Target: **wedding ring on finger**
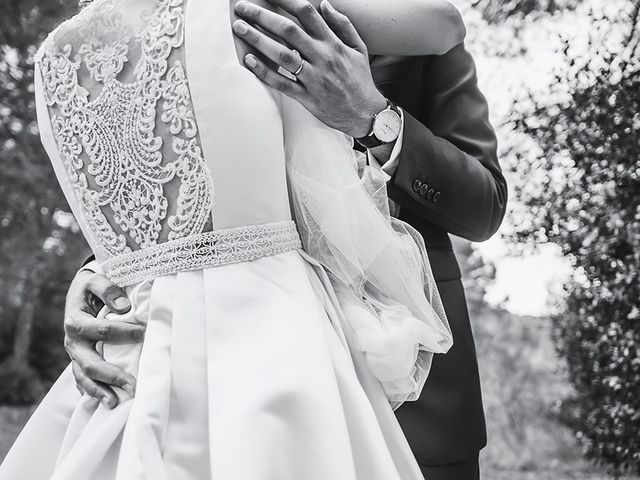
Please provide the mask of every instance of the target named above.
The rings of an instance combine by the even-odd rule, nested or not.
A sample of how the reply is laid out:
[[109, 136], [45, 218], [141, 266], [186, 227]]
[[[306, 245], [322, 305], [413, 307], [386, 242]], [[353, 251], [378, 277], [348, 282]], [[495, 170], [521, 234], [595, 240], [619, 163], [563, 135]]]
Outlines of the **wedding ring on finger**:
[[299, 65], [295, 71], [291, 71], [287, 69], [284, 69], [288, 75], [293, 80], [298, 81], [298, 79], [299, 75], [303, 72], [305, 65], [305, 61], [301, 54], [296, 50], [292, 50], [293, 54], [298, 57], [300, 61]]
[[300, 75], [304, 68], [305, 64], [305, 60], [300, 55], [300, 64], [296, 71], [291, 73], [296, 77]]

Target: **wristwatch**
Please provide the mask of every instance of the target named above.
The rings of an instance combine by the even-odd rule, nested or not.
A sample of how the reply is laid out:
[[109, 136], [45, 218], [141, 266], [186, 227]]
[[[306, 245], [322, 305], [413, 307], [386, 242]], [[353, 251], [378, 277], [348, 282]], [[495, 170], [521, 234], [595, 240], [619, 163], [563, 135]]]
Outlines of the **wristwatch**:
[[402, 123], [401, 115], [397, 106], [387, 99], [387, 107], [383, 110], [379, 112], [373, 117], [372, 128], [370, 132], [367, 136], [355, 139], [359, 144], [366, 148], [371, 148], [396, 141], [400, 134]]

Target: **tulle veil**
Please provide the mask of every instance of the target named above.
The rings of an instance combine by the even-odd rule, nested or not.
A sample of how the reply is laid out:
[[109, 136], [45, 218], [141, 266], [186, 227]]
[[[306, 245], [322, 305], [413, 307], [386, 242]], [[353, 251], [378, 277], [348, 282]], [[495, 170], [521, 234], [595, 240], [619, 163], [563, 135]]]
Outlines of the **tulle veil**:
[[375, 167], [367, 166], [360, 153], [353, 150], [353, 141], [342, 133], [327, 127], [296, 101], [285, 97], [282, 101], [282, 109], [287, 171], [295, 218], [306, 252], [325, 268], [330, 277], [356, 348], [362, 352], [372, 372], [381, 383], [392, 406], [397, 409], [403, 402], [418, 399], [428, 375], [434, 354], [447, 352], [454, 342], [421, 235], [409, 225], [390, 215], [385, 178]]

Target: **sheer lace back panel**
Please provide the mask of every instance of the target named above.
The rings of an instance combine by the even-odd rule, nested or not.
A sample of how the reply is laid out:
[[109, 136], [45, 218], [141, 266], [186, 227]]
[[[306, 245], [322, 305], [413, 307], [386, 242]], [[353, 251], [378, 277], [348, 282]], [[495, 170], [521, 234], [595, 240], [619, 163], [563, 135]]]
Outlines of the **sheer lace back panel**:
[[212, 179], [205, 163], [187, 81], [184, 60], [184, 26], [183, 1], [128, 0], [97, 1], [52, 33], [38, 54], [45, 95], [58, 148], [92, 234], [106, 255], [115, 255], [177, 239], [211, 228]]
[[[216, 229], [291, 220], [285, 178], [281, 119], [277, 97], [265, 89], [237, 60], [230, 28], [229, 0], [97, 0], [48, 36], [36, 57], [41, 77], [42, 92], [59, 158], [58, 177], [70, 184], [67, 198], [97, 256], [103, 260]], [[247, 142], [247, 134], [256, 137]]]

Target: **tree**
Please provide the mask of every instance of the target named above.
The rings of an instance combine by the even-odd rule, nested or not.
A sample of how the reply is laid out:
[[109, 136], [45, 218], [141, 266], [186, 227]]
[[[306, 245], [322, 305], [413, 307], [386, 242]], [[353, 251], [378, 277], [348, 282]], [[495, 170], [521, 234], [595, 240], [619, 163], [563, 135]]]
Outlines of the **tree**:
[[574, 274], [565, 287], [564, 305], [554, 319], [556, 344], [559, 352], [567, 359], [571, 381], [576, 391], [574, 425], [588, 455], [601, 463], [609, 464], [615, 477], [629, 470], [640, 472], [640, 297], [640, 5], [631, 2], [626, 10], [614, 17], [592, 15], [593, 26], [585, 55], [577, 55], [572, 42], [565, 43], [566, 68], [558, 74], [545, 103], [535, 98], [522, 99], [515, 107], [518, 111], [513, 120], [516, 129], [534, 139], [540, 151], [532, 156], [521, 150], [514, 153], [517, 176], [524, 180], [516, 187], [517, 199], [525, 205], [517, 225], [517, 241], [552, 242], [559, 244], [574, 266]]
[[491, 23], [497, 23], [513, 17], [526, 17], [538, 13], [548, 13], [552, 14], [565, 9], [572, 9], [582, 2], [579, 0], [472, 0], [472, 6], [481, 10], [484, 19]]
[[4, 358], [0, 366], [0, 380], [5, 388], [0, 402], [19, 403], [30, 403], [36, 400], [43, 391], [42, 372], [32, 368], [33, 343], [37, 317], [60, 324], [62, 317], [62, 305], [59, 298], [56, 304], [48, 305], [47, 316], [38, 315], [45, 306], [43, 302], [45, 294], [65, 285], [65, 280], [69, 278], [69, 265], [77, 265], [78, 257], [84, 250], [77, 230], [70, 221], [62, 221], [69, 209], [56, 182], [54, 174], [39, 140], [35, 112], [33, 78], [33, 56], [44, 36], [64, 18], [73, 12], [74, 7], [49, 0], [13, 0], [0, 4], [0, 157], [2, 161], [0, 165], [0, 303], [4, 306], [0, 313], [2, 331], [11, 336], [12, 340], [0, 353]]

